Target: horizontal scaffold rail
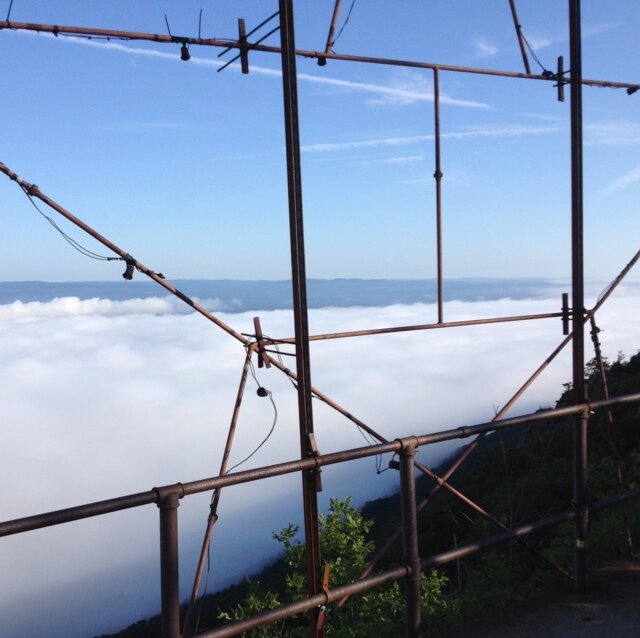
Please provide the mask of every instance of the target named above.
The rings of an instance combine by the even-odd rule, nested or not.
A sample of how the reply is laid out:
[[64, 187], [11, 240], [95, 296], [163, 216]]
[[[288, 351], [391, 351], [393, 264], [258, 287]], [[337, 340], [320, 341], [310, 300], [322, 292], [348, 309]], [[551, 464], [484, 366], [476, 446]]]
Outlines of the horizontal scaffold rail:
[[[87, 27], [55, 25], [6, 21], [0, 21], [0, 29], [21, 30], [69, 36], [121, 39], [131, 41], [144, 41], [168, 44], [182, 44], [257, 51], [280, 54], [282, 48], [260, 44], [242, 43], [238, 41], [227, 39], [190, 37]], [[319, 51], [296, 49], [295, 53], [298, 57], [321, 60], [333, 60], [412, 68], [417, 68], [509, 78], [539, 80], [557, 82], [555, 74], [534, 74], [493, 69], [389, 58], [384, 58], [336, 53], [329, 51]], [[640, 89], [640, 84], [582, 78], [582, 84], [586, 86], [625, 89], [634, 92]]]
[[401, 451], [407, 444], [416, 448], [441, 442], [466, 438], [483, 433], [525, 425], [533, 425], [556, 419], [616, 406], [640, 403], [640, 392], [613, 398], [536, 412], [507, 419], [454, 428], [427, 434], [405, 437], [388, 442], [265, 466], [257, 468], [199, 480], [153, 488], [147, 491], [46, 513], [7, 521], [0, 523], [0, 537], [17, 534], [154, 503], [158, 504], [172, 495], [179, 498], [216, 489], [292, 473], [317, 469], [321, 467], [373, 456]]

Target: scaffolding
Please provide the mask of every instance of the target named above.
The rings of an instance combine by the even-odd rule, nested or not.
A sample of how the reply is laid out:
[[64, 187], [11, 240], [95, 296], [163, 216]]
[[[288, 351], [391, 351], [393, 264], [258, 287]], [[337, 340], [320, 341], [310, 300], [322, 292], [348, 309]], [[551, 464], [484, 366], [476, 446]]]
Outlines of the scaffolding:
[[[342, 2], [336, 0], [324, 51], [296, 49], [292, 0], [278, 0], [278, 11], [247, 33], [244, 19], [239, 19], [237, 40], [179, 36], [82, 27], [1, 21], [0, 29], [33, 31], [61, 36], [100, 37], [180, 45], [181, 59], [189, 60], [189, 46], [213, 47], [237, 53], [227, 64], [239, 60], [243, 74], [250, 73], [249, 52], [256, 51], [280, 55], [284, 111], [294, 328], [294, 337], [266, 337], [256, 316], [253, 335], [242, 334], [130, 254], [1, 162], [0, 171], [15, 182], [33, 203], [41, 202], [107, 247], [125, 266], [124, 279], [130, 279], [135, 271], [142, 273], [238, 342], [244, 351], [244, 360], [234, 409], [218, 476], [156, 488], [149, 491], [0, 523], [0, 537], [154, 503], [159, 507], [161, 580], [162, 634], [164, 638], [190, 637], [195, 629], [195, 611], [223, 487], [290, 473], [301, 474], [308, 586], [308, 598], [201, 635], [212, 637], [233, 636], [302, 612], [309, 613], [310, 634], [317, 638], [324, 635], [323, 607], [335, 603], [340, 606], [350, 596], [395, 580], [405, 580], [407, 636], [420, 636], [420, 573], [427, 567], [445, 564], [500, 542], [519, 538], [531, 552], [565, 577], [572, 578], [576, 592], [584, 592], [587, 585], [586, 546], [589, 512], [624, 503], [640, 495], [640, 490], [626, 492], [617, 466], [618, 495], [589, 504], [587, 478], [587, 429], [592, 412], [640, 402], [638, 394], [589, 402], [585, 385], [584, 327], [589, 322], [605, 390], [606, 379], [597, 337], [596, 314], [640, 258], [638, 250], [590, 309], [585, 308], [584, 281], [582, 87], [623, 88], [630, 96], [640, 88], [638, 84], [583, 78], [582, 71], [580, 0], [569, 0], [570, 71], [564, 70], [564, 60], [559, 58], [556, 72], [532, 73], [527, 56], [527, 45], [513, 0], [509, 2], [525, 72], [511, 72], [414, 61], [340, 54], [332, 51]], [[437, 301], [437, 322], [427, 324], [386, 327], [314, 335], [309, 332], [296, 58], [313, 58], [323, 67], [330, 60], [425, 69], [433, 72]], [[459, 321], [445, 320], [442, 227], [442, 183], [440, 115], [440, 73], [465, 73], [554, 83], [558, 100], [564, 101], [565, 85], [571, 90], [571, 298], [566, 294], [560, 311]], [[565, 338], [489, 422], [428, 434], [389, 440], [311, 383], [310, 342], [394, 333], [561, 318]], [[451, 485], [450, 479], [489, 432], [525, 424], [536, 425], [563, 416], [574, 420], [574, 502], [571, 510], [516, 528], [505, 526], [499, 519]], [[357, 582], [330, 589], [323, 582], [319, 539], [317, 491], [321, 490], [321, 467], [390, 452], [399, 454], [402, 523]], [[254, 360], [261, 367], [277, 369], [292, 381], [297, 391], [300, 458], [270, 466], [233, 473], [228, 466], [249, 369]], [[496, 534], [474, 544], [464, 545], [434, 556], [420, 557], [417, 541], [417, 515], [441, 488], [448, 491], [496, 527]], [[181, 627], [178, 582], [178, 508], [181, 498], [201, 492], [213, 493], [186, 618]], [[507, 412], [565, 347], [572, 345], [572, 406], [506, 419]], [[315, 396], [379, 443], [360, 448], [322, 455], [316, 440], [312, 403]], [[575, 560], [573, 577], [528, 543], [525, 538], [530, 532], [569, 520], [575, 522]], [[416, 450], [425, 445], [473, 437], [472, 442], [459, 453], [442, 477], [415, 459]], [[402, 536], [403, 565], [372, 575], [378, 559]], [[434, 486], [425, 498], [416, 501], [415, 470], [432, 478]], [[285, 353], [295, 357], [295, 372], [284, 364], [280, 347], [293, 349]], [[278, 31], [281, 45], [273, 47], [262, 42]], [[629, 543], [632, 537], [625, 517]]]

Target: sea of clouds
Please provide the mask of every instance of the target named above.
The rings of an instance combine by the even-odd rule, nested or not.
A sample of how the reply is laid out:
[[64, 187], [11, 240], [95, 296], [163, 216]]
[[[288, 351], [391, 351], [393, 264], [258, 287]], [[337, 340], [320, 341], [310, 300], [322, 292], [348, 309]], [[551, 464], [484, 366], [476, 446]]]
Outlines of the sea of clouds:
[[[120, 301], [70, 298], [0, 305], [0, 400], [4, 429], [0, 468], [3, 491], [0, 519], [7, 520], [149, 489], [159, 485], [217, 475], [244, 358], [243, 346], [176, 300], [158, 297]], [[554, 319], [312, 342], [312, 383], [388, 439], [489, 420], [562, 340], [560, 319]], [[155, 505], [1, 539], [0, 615], [3, 635], [18, 637], [48, 636], [55, 625], [57, 635], [89, 636], [117, 629], [159, 610], [158, 513]], [[258, 568], [279, 550], [270, 533], [301, 519], [299, 477], [293, 475], [224, 490], [213, 540], [210, 590], [217, 589]], [[367, 308], [324, 308], [310, 312], [311, 333], [430, 323], [437, 312], [431, 303]], [[259, 383], [270, 390], [279, 416], [271, 439], [242, 469], [292, 459], [299, 455], [296, 391], [279, 370], [256, 369]], [[640, 309], [640, 290], [632, 286], [619, 289], [598, 315], [604, 354], [614, 360], [620, 350], [630, 356], [640, 348], [637, 319]], [[336, 466], [323, 470], [322, 508], [331, 496], [352, 496], [357, 504], [396, 489], [398, 473], [377, 474], [373, 458], [346, 466]], [[180, 508], [181, 591], [184, 598], [189, 592], [208, 511], [209, 494], [184, 499]], [[271, 402], [256, 395], [256, 383], [250, 377], [231, 462], [243, 459], [262, 441], [274, 421]], [[559, 299], [450, 302], [445, 307], [446, 321], [558, 311]], [[318, 401], [313, 401], [316, 438], [321, 452], [361, 446], [364, 438], [351, 423]], [[554, 403], [571, 374], [570, 349], [565, 350], [531, 388], [510, 414], [526, 413]], [[276, 338], [294, 335], [290, 310], [260, 311], [263, 332]], [[252, 333], [254, 312], [218, 315], [239, 332]], [[419, 459], [434, 465], [454, 448], [450, 446], [420, 451]], [[295, 360], [285, 355], [287, 365], [295, 369]], [[204, 301], [214, 311], [219, 300]]]

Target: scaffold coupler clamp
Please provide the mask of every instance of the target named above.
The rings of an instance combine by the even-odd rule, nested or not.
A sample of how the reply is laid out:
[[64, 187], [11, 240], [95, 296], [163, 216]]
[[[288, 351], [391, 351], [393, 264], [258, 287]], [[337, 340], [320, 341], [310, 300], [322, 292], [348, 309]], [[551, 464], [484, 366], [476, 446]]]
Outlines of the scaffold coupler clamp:
[[[314, 433], [309, 433], [308, 437], [309, 441], [309, 446], [310, 456], [311, 456], [317, 459], [320, 455], [315, 438]], [[316, 492], [321, 492], [322, 490], [321, 469], [318, 465], [314, 471], [315, 477], [315, 484]]]
[[569, 323], [571, 311], [569, 307], [568, 297], [568, 293], [562, 293], [562, 306], [561, 310], [562, 314], [562, 327], [563, 335], [569, 335]]
[[[330, 563], [326, 563], [324, 568], [322, 584], [322, 591], [328, 599], [329, 591], [330, 573], [331, 565]], [[327, 603], [319, 606], [319, 610], [316, 627], [318, 631], [322, 630], [326, 621], [326, 615], [328, 611]]]

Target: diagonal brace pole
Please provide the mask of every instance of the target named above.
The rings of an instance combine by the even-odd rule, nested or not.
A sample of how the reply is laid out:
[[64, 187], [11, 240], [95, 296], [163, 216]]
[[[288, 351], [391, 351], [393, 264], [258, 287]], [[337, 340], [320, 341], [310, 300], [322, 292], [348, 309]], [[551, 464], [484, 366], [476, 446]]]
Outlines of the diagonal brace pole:
[[[205, 533], [194, 580], [191, 594], [185, 618], [183, 632], [183, 638], [189, 638], [193, 635], [195, 618], [195, 607], [200, 587], [205, 564], [209, 550], [213, 528], [218, 519], [217, 510], [221, 494], [222, 488], [218, 486], [213, 493]], [[226, 473], [245, 389], [253, 348], [248, 347], [239, 385], [233, 412], [221, 463], [219, 474], [221, 476]]]

